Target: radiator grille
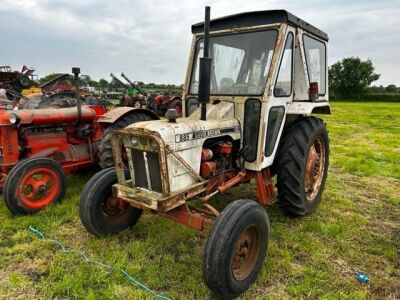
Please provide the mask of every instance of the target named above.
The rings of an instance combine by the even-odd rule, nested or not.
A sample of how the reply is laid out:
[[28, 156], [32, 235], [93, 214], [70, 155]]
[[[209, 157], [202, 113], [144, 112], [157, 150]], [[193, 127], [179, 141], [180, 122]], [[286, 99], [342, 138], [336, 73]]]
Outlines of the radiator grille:
[[159, 154], [155, 152], [152, 152], [135, 149], [132, 149], [132, 155], [134, 171], [135, 186], [143, 188], [157, 192], [162, 194], [162, 185], [160, 168], [159, 161]]

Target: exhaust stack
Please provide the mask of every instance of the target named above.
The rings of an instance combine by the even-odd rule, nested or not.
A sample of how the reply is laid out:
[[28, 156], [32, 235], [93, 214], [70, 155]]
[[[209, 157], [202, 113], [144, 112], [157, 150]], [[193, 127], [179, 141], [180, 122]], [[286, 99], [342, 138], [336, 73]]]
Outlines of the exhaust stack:
[[76, 124], [76, 126], [79, 126], [81, 119], [82, 112], [81, 111], [81, 100], [79, 90], [79, 80], [80, 68], [78, 67], [74, 67], [72, 68], [72, 72], [74, 75], [74, 81], [76, 97], [77, 108], [78, 114]]
[[201, 105], [201, 120], [206, 121], [206, 113], [207, 111], [206, 106], [208, 102], [209, 104], [210, 92], [211, 66], [211, 62], [212, 60], [209, 56], [209, 42], [210, 20], [210, 7], [206, 5], [205, 10], [204, 33], [204, 44], [203, 57], [200, 58], [199, 67], [199, 81], [198, 100]]

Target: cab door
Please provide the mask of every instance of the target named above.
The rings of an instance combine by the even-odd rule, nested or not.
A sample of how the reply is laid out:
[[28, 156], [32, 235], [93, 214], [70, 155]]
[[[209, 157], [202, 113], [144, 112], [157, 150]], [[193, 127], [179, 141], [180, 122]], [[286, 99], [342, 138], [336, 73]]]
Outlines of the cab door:
[[282, 132], [286, 116], [286, 112], [290, 104], [293, 100], [294, 80], [294, 51], [296, 51], [295, 42], [296, 35], [295, 32], [295, 28], [288, 26], [286, 32], [284, 45], [280, 54], [279, 65], [275, 73], [272, 86], [269, 91], [270, 94], [268, 98], [266, 114], [266, 128], [264, 148], [264, 158], [262, 162], [262, 168], [272, 165], [276, 151], [278, 146], [279, 138]]

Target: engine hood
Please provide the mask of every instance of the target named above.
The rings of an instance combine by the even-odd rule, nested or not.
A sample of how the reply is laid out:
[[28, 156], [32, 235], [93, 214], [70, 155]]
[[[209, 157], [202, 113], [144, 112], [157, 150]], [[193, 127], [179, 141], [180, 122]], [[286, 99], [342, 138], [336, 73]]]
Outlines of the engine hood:
[[189, 118], [180, 118], [175, 124], [166, 120], [152, 121], [140, 122], [130, 126], [125, 130], [127, 131], [140, 129], [150, 133], [158, 133], [166, 144], [170, 145], [172, 149], [177, 151], [194, 147], [202, 146], [205, 139], [226, 135], [231, 136], [234, 140], [240, 138], [240, 128], [238, 120], [234, 119], [220, 121], [210, 120], [205, 121], [197, 120], [193, 120]]
[[127, 131], [140, 129], [150, 133], [155, 132], [159, 134], [166, 144], [170, 145], [171, 148], [177, 151], [194, 147], [201, 147], [206, 139], [221, 136], [231, 136], [233, 140], [240, 139], [240, 123], [234, 116], [233, 103], [221, 102], [214, 105], [208, 105], [207, 117], [206, 121], [199, 120], [199, 109], [194, 112], [189, 118], [180, 118], [173, 122], [166, 120], [139, 122], [131, 125], [126, 128]]

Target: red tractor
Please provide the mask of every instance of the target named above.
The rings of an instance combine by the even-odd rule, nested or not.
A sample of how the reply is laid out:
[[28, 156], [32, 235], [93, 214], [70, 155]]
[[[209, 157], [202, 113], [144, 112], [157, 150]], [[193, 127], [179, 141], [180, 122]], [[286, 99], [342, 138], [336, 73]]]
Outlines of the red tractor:
[[158, 94], [151, 94], [149, 98], [148, 97], [148, 102], [147, 107], [154, 112], [161, 116], [164, 116], [167, 110], [170, 109], [175, 109], [180, 117], [182, 113], [182, 101], [180, 96], [179, 95], [160, 93]]
[[[16, 71], [12, 71], [9, 66], [0, 66], [0, 88], [19, 93], [25, 88], [31, 87], [33, 83], [32, 78], [34, 70], [33, 68], [28, 68], [27, 66], [23, 66], [21, 72]], [[8, 95], [9, 99], [13, 99], [15, 94], [11, 93]]]
[[[25, 109], [14, 111], [0, 110], [0, 186], [3, 190], [6, 204], [10, 211], [15, 214], [29, 214], [37, 212], [52, 203], [56, 203], [61, 201], [66, 190], [66, 180], [65, 175], [76, 172], [82, 169], [99, 165], [103, 168], [112, 167], [113, 161], [110, 138], [114, 130], [123, 128], [138, 121], [159, 119], [153, 112], [143, 109], [136, 109], [128, 107], [121, 107], [107, 112], [103, 106], [91, 105], [82, 107], [79, 95], [76, 101], [78, 106], [63, 108]], [[77, 80], [80, 68], [72, 68]]]

